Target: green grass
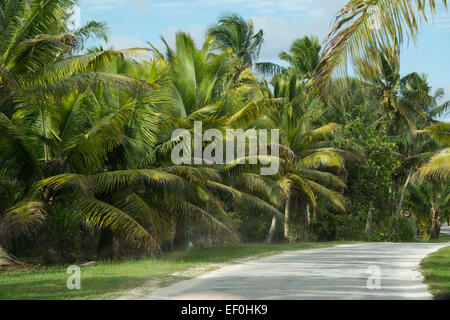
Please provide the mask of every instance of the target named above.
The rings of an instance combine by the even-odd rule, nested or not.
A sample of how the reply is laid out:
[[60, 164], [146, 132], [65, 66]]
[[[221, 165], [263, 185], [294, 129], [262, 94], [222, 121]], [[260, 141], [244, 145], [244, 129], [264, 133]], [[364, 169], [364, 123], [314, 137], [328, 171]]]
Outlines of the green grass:
[[421, 271], [425, 278], [425, 283], [429, 285], [432, 294], [434, 295], [435, 299], [443, 299], [447, 300], [450, 299], [450, 247], [446, 247], [432, 254], [422, 261], [421, 266]]
[[437, 243], [450, 243], [450, 235], [441, 233], [438, 240], [432, 240], [428, 242]]
[[[238, 247], [234, 247], [207, 249], [197, 249], [186, 252], [176, 252], [165, 255], [159, 258], [121, 261], [100, 264], [96, 266], [82, 268], [81, 275], [81, 290], [67, 290], [66, 283], [68, 276], [66, 272], [68, 266], [51, 267], [35, 271], [21, 271], [7, 272], [0, 274], [0, 299], [18, 299], [22, 300], [31, 299], [45, 300], [64, 299], [113, 299], [134, 288], [141, 286], [151, 279], [162, 283], [169, 284], [174, 281], [173, 273], [189, 270], [190, 268], [206, 266], [213, 264], [232, 262], [237, 259], [289, 250], [300, 250], [327, 247], [344, 243], [342, 242], [332, 242], [328, 243], [303, 243], [270, 245], [262, 244], [246, 245]], [[183, 280], [179, 276], [178, 280]]]

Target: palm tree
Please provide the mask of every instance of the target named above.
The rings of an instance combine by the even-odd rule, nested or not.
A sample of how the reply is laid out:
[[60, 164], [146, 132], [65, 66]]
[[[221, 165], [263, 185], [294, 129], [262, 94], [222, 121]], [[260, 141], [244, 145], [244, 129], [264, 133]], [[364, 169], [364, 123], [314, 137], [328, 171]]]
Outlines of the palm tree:
[[[93, 91], [89, 89], [83, 94], [70, 94], [63, 97], [58, 109], [52, 112], [48, 122], [52, 124], [52, 138], [49, 142], [49, 153], [53, 158], [42, 167], [34, 155], [39, 153], [39, 148], [34, 147], [33, 138], [41, 133], [32, 134], [34, 127], [31, 115], [22, 115], [28, 122], [23, 122], [23, 127], [30, 126], [29, 136], [22, 135], [18, 128], [12, 128], [1, 147], [5, 157], [20, 157], [24, 154], [13, 154], [13, 147], [20, 148], [31, 156], [30, 162], [35, 161], [37, 176], [21, 201], [4, 212], [4, 218], [12, 231], [18, 229], [30, 233], [41, 225], [58, 205], [77, 208], [78, 212], [92, 225], [102, 230], [98, 250], [98, 258], [111, 258], [113, 254], [112, 247], [114, 236], [120, 236], [149, 249], [156, 247], [168, 228], [169, 221], [176, 215], [186, 215], [222, 230], [229, 229], [220, 221], [222, 212], [210, 209], [217, 206], [202, 184], [206, 181], [217, 179], [217, 174], [187, 167], [162, 166], [158, 163], [153, 163], [154, 148], [157, 141], [154, 127], [159, 125], [160, 118], [152, 106], [151, 97], [141, 97], [137, 100], [132, 99], [128, 92], [107, 87]], [[7, 139], [14, 134], [24, 139], [22, 145]], [[2, 169], [8, 170], [6, 160]]]
[[441, 218], [449, 214], [450, 189], [449, 185], [443, 182], [428, 182], [418, 183], [412, 184], [408, 190], [407, 201], [408, 205], [419, 218], [426, 217], [427, 223], [430, 227], [430, 239], [435, 240], [439, 240], [440, 230], [440, 224]]
[[265, 75], [278, 73], [282, 70], [278, 65], [267, 62], [255, 62], [258, 60], [264, 39], [264, 33], [262, 29], [256, 32], [252, 21], [247, 21], [242, 17], [237, 14], [230, 14], [221, 18], [216, 26], [209, 27], [208, 35], [214, 38], [216, 42], [217, 49], [224, 51], [231, 49], [234, 55], [238, 60], [235, 73], [235, 79], [239, 78], [240, 75], [245, 69], [254, 67], [259, 72]]
[[[389, 49], [385, 47], [381, 53], [377, 51], [373, 51], [373, 55], [369, 57], [359, 64], [359, 73], [367, 88], [367, 94], [377, 97], [379, 104], [379, 118], [383, 117], [389, 119], [389, 126], [384, 129], [391, 135], [397, 135], [404, 132], [411, 132], [416, 130], [418, 124], [427, 120], [426, 109], [431, 107], [434, 100], [430, 93], [431, 89], [428, 85], [425, 78], [421, 78], [418, 74], [413, 73], [401, 78], [400, 71], [400, 57], [398, 48]], [[373, 70], [373, 61], [378, 53], [380, 56], [380, 70], [374, 73]]]
[[[437, 6], [440, 1], [430, 0], [351, 0], [336, 15], [333, 28], [326, 40], [319, 63], [314, 76], [318, 86], [323, 88], [328, 82], [333, 73], [346, 74], [348, 64], [352, 64], [357, 66], [364, 62], [366, 57], [373, 57], [373, 48], [391, 48], [401, 44], [406, 36], [415, 41], [420, 25], [436, 12]], [[372, 68], [374, 72], [382, 69], [379, 52], [373, 60]], [[442, 4], [447, 8], [447, 0], [442, 0]]]
[[[123, 56], [123, 52], [104, 52], [91, 55], [73, 56], [91, 36], [105, 39], [107, 26], [103, 23], [92, 21], [78, 30], [68, 30], [69, 8], [76, 3], [70, 0], [28, 1], [5, 0], [0, 3], [0, 10], [2, 18], [0, 33], [1, 42], [0, 51], [0, 116], [2, 123], [2, 155], [0, 160], [3, 186], [8, 186], [7, 198], [20, 198], [29, 191], [34, 181], [43, 177], [41, 159], [48, 162], [50, 159], [48, 141], [50, 134], [46, 121], [49, 109], [47, 104], [49, 96], [81, 87], [93, 86], [93, 81], [103, 83], [112, 81], [95, 73], [79, 76], [80, 72], [93, 70], [94, 66], [99, 66], [111, 60]], [[33, 110], [39, 110], [41, 134], [36, 139], [41, 141], [43, 155], [34, 152], [27, 130], [30, 126], [19, 127], [17, 115], [34, 111], [20, 109], [31, 105]], [[114, 79], [123, 84], [130, 79]], [[19, 165], [13, 166], [14, 161]]]
[[[184, 33], [177, 33], [176, 38], [176, 45], [174, 50], [163, 40], [167, 47], [165, 56], [153, 46], [156, 61], [160, 64], [160, 74], [166, 74], [170, 84], [167, 92], [170, 97], [169, 103], [161, 106], [159, 111], [164, 114], [164, 123], [161, 127], [160, 136], [156, 150], [157, 158], [161, 159], [163, 153], [169, 154], [174, 142], [170, 139], [173, 130], [181, 128], [192, 130], [196, 121], [201, 121], [204, 127], [225, 129], [228, 117], [241, 109], [240, 105], [254, 98], [252, 85], [258, 85], [250, 73], [242, 72], [236, 80], [243, 83], [237, 88], [233, 86], [229, 76], [232, 64], [232, 57], [230, 49], [218, 54], [213, 52], [214, 39], [208, 36], [201, 49], [197, 49], [191, 37]], [[238, 171], [231, 174], [232, 167], [219, 168], [221, 179], [204, 178], [195, 182], [227, 206], [223, 207], [215, 206], [215, 210], [222, 211], [228, 208], [244, 210], [253, 210], [257, 207], [259, 211], [277, 215], [276, 204], [270, 205], [270, 199], [263, 200], [263, 195], [253, 196], [255, 185], [243, 183], [245, 175], [251, 173]], [[179, 215], [176, 219], [175, 238], [175, 248], [185, 248], [186, 240], [186, 225], [189, 220]], [[214, 168], [202, 166], [195, 166], [196, 170], [211, 170]], [[170, 160], [167, 156], [164, 162], [170, 167]], [[253, 177], [251, 181], [256, 181], [257, 177]], [[261, 181], [259, 191], [263, 189]], [[222, 212], [223, 217], [227, 214]]]
[[[400, 106], [410, 115], [402, 117], [407, 120], [406, 122], [418, 127], [423, 128], [434, 123], [436, 117], [441, 115], [448, 109], [449, 105], [448, 101], [442, 104], [437, 103], [444, 95], [444, 89], [438, 89], [433, 96], [431, 93], [431, 86], [428, 84], [427, 75], [422, 74], [412, 73], [401, 79], [399, 88], [400, 92]], [[407, 133], [403, 133], [402, 138], [399, 142], [399, 150], [404, 158], [403, 162], [403, 166], [409, 173], [402, 191], [398, 207], [398, 213], [400, 214], [402, 210], [402, 205], [408, 185], [414, 173], [417, 169], [437, 148], [436, 143], [428, 139]], [[399, 131], [401, 121], [397, 118], [395, 128]], [[415, 120], [411, 115], [414, 114], [413, 109], [418, 116]], [[406, 107], [413, 106], [408, 109]]]
[[345, 211], [345, 200], [341, 194], [332, 190], [332, 188], [345, 188], [345, 183], [335, 175], [336, 170], [344, 168], [344, 162], [345, 151], [332, 147], [332, 143], [326, 137], [339, 127], [333, 123], [322, 125], [319, 121], [324, 111], [319, 98], [309, 95], [300, 95], [291, 102], [277, 99], [264, 102], [250, 104], [229, 120], [230, 124], [235, 126], [245, 124], [250, 127], [276, 129], [280, 130], [281, 159], [283, 163], [278, 174], [274, 178], [278, 185], [284, 200], [284, 235], [286, 239], [290, 238], [289, 224], [291, 220], [293, 209], [299, 210], [302, 218], [310, 214], [309, 209], [318, 210], [318, 199], [333, 209]]
[[[134, 50], [104, 51], [95, 50], [83, 55], [73, 55], [83, 41], [81, 37], [69, 34], [50, 36], [39, 36], [26, 40], [8, 48], [11, 53], [3, 62], [10, 69], [3, 68], [2, 87], [2, 107], [9, 116], [1, 114], [1, 157], [2, 187], [8, 188], [15, 184], [16, 195], [22, 200], [8, 208], [2, 215], [11, 230], [20, 229], [26, 233], [30, 233], [44, 223], [56, 203], [77, 207], [82, 215], [92, 224], [102, 229], [102, 235], [99, 247], [99, 257], [109, 257], [112, 250], [103, 250], [112, 245], [112, 232], [148, 246], [157, 244], [158, 234], [161, 224], [155, 226], [155, 221], [161, 220], [155, 213], [163, 203], [172, 203], [167, 210], [174, 212], [189, 212], [221, 224], [201, 209], [206, 200], [197, 193], [178, 191], [184, 182], [182, 177], [161, 170], [151, 169], [157, 132], [155, 128], [160, 117], [154, 108], [156, 104], [154, 90], [162, 84], [150, 76], [144, 79], [136, 79], [125, 75], [129, 69], [136, 69], [136, 63], [129, 63], [127, 68], [116, 61], [115, 68], [111, 68], [111, 61], [124, 58], [125, 53], [134, 53]], [[18, 24], [11, 24], [10, 44], [17, 40], [14, 32], [21, 33], [27, 25], [27, 18], [34, 19], [36, 12], [28, 12], [28, 8], [39, 11], [33, 6], [25, 6], [23, 12], [17, 7]], [[49, 12], [49, 19], [56, 19], [65, 12], [55, 1], [47, 1], [55, 6], [41, 8], [55, 11], [53, 16]], [[74, 33], [86, 37], [92, 27], [94, 34], [100, 34], [99, 25], [92, 23]], [[167, 184], [174, 184], [173, 193], [183, 195], [174, 200], [165, 189]], [[128, 89], [124, 91], [111, 88], [111, 86]], [[152, 199], [159, 191], [160, 199]], [[212, 91], [204, 90], [205, 98]], [[63, 23], [60, 29], [54, 31], [65, 30]], [[102, 83], [107, 86], [98, 89]], [[221, 65], [218, 61], [217, 72]]]
[[288, 62], [293, 70], [292, 71], [293, 73], [302, 78], [306, 81], [306, 82], [313, 78], [313, 74], [319, 62], [321, 47], [318, 37], [312, 36], [310, 37], [306, 36], [302, 38], [295, 40], [290, 49], [290, 53], [281, 52], [279, 56], [281, 60]]

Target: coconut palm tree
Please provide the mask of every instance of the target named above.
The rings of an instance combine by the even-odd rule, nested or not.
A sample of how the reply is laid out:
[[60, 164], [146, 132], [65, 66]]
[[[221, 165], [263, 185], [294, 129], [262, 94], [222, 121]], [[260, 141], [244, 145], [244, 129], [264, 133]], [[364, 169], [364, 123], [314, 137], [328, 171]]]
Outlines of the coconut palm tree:
[[408, 191], [407, 200], [407, 204], [420, 219], [426, 218], [429, 229], [430, 239], [435, 240], [439, 240], [441, 219], [449, 214], [450, 188], [448, 184], [442, 181], [440, 182], [431, 182], [427, 181], [422, 183], [417, 182], [411, 185]]
[[[257, 99], [259, 86], [254, 76], [248, 71], [244, 71], [237, 77], [230, 78], [233, 64], [231, 51], [227, 50], [218, 54], [213, 52], [215, 44], [213, 38], [207, 37], [201, 49], [196, 48], [191, 37], [184, 33], [177, 33], [175, 49], [170, 48], [164, 40], [166, 47], [166, 54], [164, 55], [153, 47], [157, 61], [161, 64], [162, 74], [166, 73], [170, 83], [168, 92], [171, 98], [170, 103], [162, 107], [161, 112], [165, 114], [165, 123], [161, 128], [158, 151], [168, 151], [173, 144], [171, 137], [173, 130], [181, 128], [192, 130], [194, 126], [194, 121], [201, 121], [204, 128], [214, 128], [224, 130], [227, 126], [227, 118], [240, 111], [243, 105]], [[269, 188], [253, 173], [260, 167], [247, 168], [243, 171], [231, 165], [216, 167], [221, 176], [220, 180], [203, 179], [202, 185], [218, 199], [226, 205], [223, 210], [247, 211], [256, 210], [273, 215], [280, 215], [276, 200], [270, 196]], [[175, 233], [180, 236], [176, 237], [175, 246], [180, 248], [186, 243], [184, 238], [187, 220], [181, 218], [177, 221]], [[240, 83], [237, 88], [233, 83]], [[166, 158], [167, 163], [171, 161]]]
[[[37, 172], [31, 185], [21, 201], [5, 211], [4, 218], [11, 231], [20, 230], [29, 233], [40, 226], [58, 205], [73, 207], [92, 225], [102, 230], [98, 250], [99, 258], [111, 258], [113, 254], [112, 247], [114, 236], [120, 236], [139, 245], [151, 248], [156, 246], [168, 229], [169, 221], [176, 215], [187, 216], [222, 230], [229, 229], [219, 220], [221, 214], [215, 202], [203, 185], [205, 181], [218, 179], [214, 172], [186, 167], [163, 166], [159, 163], [153, 163], [153, 151], [157, 141], [155, 127], [159, 126], [160, 117], [153, 107], [151, 98], [145, 95], [136, 100], [126, 91], [106, 87], [94, 91], [89, 88], [84, 94], [70, 94], [63, 97], [58, 109], [53, 111], [47, 119], [51, 127], [52, 136], [49, 140], [49, 152], [51, 160], [41, 165], [34, 155], [39, 154], [41, 149], [34, 147], [35, 137], [40, 135], [39, 126], [34, 128], [32, 110], [19, 116], [28, 120], [21, 125], [30, 132], [25, 136], [16, 128], [15, 136], [23, 137], [24, 144], [20, 145], [6, 136], [2, 136], [6, 143], [2, 145], [4, 164], [2, 171], [8, 171], [6, 157], [22, 157], [14, 153], [12, 148], [27, 148], [26, 152], [35, 163]], [[39, 120], [39, 112], [34, 116]]]
[[[48, 142], [52, 134], [46, 121], [50, 110], [49, 97], [69, 91], [75, 92], [78, 88], [92, 86], [101, 83], [129, 84], [130, 79], [99, 74], [92, 72], [80, 75], [81, 72], [92, 71], [111, 60], [124, 57], [124, 52], [114, 51], [104, 52], [88, 55], [75, 55], [90, 36], [106, 39], [107, 26], [101, 22], [90, 22], [78, 30], [69, 30], [70, 9], [76, 2], [69, 0], [59, 0], [39, 1], [5, 0], [0, 3], [1, 22], [0, 33], [1, 42], [0, 51], [0, 116], [2, 123], [2, 155], [0, 161], [2, 183], [9, 191], [4, 194], [10, 201], [12, 196], [16, 201], [29, 192], [34, 182], [44, 177], [42, 160], [47, 163], [51, 160]], [[20, 124], [23, 114], [28, 114], [30, 121], [36, 124], [35, 111], [39, 114], [38, 124], [40, 128], [40, 134], [29, 140], [30, 126]], [[43, 207], [36, 203], [29, 209], [39, 211]], [[41, 152], [35, 152], [36, 141], [42, 146]], [[4, 205], [11, 205], [11, 202], [3, 202]], [[15, 166], [14, 162], [20, 165]]]
[[275, 64], [267, 62], [257, 62], [264, 39], [264, 34], [263, 30], [255, 31], [254, 25], [252, 21], [247, 21], [238, 14], [229, 14], [219, 19], [217, 25], [211, 27], [208, 31], [208, 35], [214, 38], [216, 43], [216, 48], [225, 51], [231, 49], [233, 54], [238, 60], [235, 66], [235, 79], [238, 78], [243, 71], [248, 68], [254, 68], [262, 74], [274, 74], [279, 72], [283, 69]]
[[[10, 117], [2, 114], [2, 155], [0, 159], [3, 187], [7, 188], [14, 184], [22, 183], [14, 196], [21, 200], [6, 210], [3, 215], [11, 230], [20, 229], [27, 234], [43, 224], [56, 202], [77, 207], [90, 223], [102, 229], [102, 235], [99, 247], [99, 256], [109, 257], [111, 252], [102, 253], [104, 247], [111, 247], [113, 232], [145, 245], [157, 245], [157, 228], [151, 222], [155, 217], [154, 211], [165, 202], [174, 204], [165, 211], [194, 213], [215, 220], [202, 209], [206, 204], [202, 193], [173, 191], [183, 195], [175, 200], [170, 196], [165, 196], [166, 176], [178, 187], [185, 183], [182, 177], [163, 171], [154, 169], [153, 159], [159, 115], [155, 110], [155, 84], [162, 85], [151, 73], [146, 79], [139, 78], [138, 70], [135, 75], [137, 79], [124, 75], [131, 69], [136, 69], [136, 63], [128, 63], [128, 67], [117, 63], [111, 71], [111, 62], [123, 58], [126, 53], [134, 53], [134, 50], [106, 51], [92, 50], [88, 54], [74, 55], [82, 40], [81, 36], [88, 37], [90, 28], [97, 34], [101, 33], [97, 24], [91, 23], [82, 29], [74, 32], [80, 36], [68, 34], [36, 36], [8, 48], [10, 56], [5, 55], [3, 73], [9, 77], [2, 77], [2, 95], [5, 108]], [[34, 6], [24, 6], [24, 17], [11, 26], [10, 43], [17, 41], [14, 32], [24, 32], [19, 23], [27, 26], [26, 18], [33, 20], [39, 9]], [[50, 10], [49, 19], [56, 19], [65, 12], [55, 1], [47, 1], [55, 6], [41, 8]], [[62, 23], [59, 29], [50, 29], [48, 33], [66, 31]], [[155, 182], [153, 192], [148, 192], [150, 180]], [[154, 198], [162, 184], [160, 200]], [[205, 99], [212, 92], [204, 88]], [[127, 90], [112, 89], [112, 86]]]
[[[400, 61], [399, 50], [395, 48], [392, 49], [384, 48], [380, 54], [378, 51], [372, 51], [372, 56], [366, 58], [364, 63], [359, 64], [359, 73], [366, 85], [368, 94], [377, 97], [379, 104], [379, 118], [384, 117], [388, 119], [390, 124], [386, 129], [390, 135], [398, 135], [404, 132], [411, 132], [417, 129], [417, 124], [428, 120], [424, 109], [429, 107], [434, 100], [430, 93], [431, 89], [427, 84], [425, 79], [421, 79], [415, 72], [404, 77], [400, 76]], [[373, 61], [379, 53], [380, 59], [381, 70], [373, 73]], [[421, 81], [421, 85], [417, 84]]]
[[346, 184], [335, 174], [337, 170], [344, 168], [344, 157], [346, 152], [333, 147], [331, 141], [327, 141], [327, 137], [338, 128], [337, 124], [331, 123], [323, 125], [319, 121], [324, 111], [319, 98], [312, 95], [304, 94], [296, 97], [292, 102], [274, 99], [263, 102], [250, 104], [229, 120], [230, 125], [237, 126], [246, 124], [251, 127], [276, 129], [280, 130], [281, 159], [283, 163], [278, 174], [274, 178], [278, 185], [284, 201], [284, 235], [287, 240], [291, 237], [289, 226], [293, 209], [300, 210], [301, 216], [308, 215], [310, 209], [318, 211], [317, 203], [319, 200], [334, 209], [345, 211], [345, 201], [342, 195], [338, 192], [333, 191], [333, 188], [344, 189]]
[[321, 47], [318, 37], [312, 36], [310, 37], [306, 36], [305, 37], [295, 40], [290, 49], [289, 53], [284, 52], [284, 51], [280, 53], [279, 58], [289, 63], [292, 69], [293, 73], [302, 78], [306, 81], [306, 82], [313, 78], [313, 74], [319, 62]]

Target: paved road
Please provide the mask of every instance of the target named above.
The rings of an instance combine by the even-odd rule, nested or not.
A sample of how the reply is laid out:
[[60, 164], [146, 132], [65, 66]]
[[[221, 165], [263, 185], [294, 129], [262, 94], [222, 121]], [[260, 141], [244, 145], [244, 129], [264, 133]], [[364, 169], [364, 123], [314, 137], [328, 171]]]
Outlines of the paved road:
[[[302, 251], [288, 252], [236, 265], [228, 266], [208, 273], [194, 279], [177, 283], [169, 287], [156, 290], [146, 299], [244, 299], [255, 300], [264, 299], [271, 300], [284, 299], [288, 300], [323, 299], [433, 299], [418, 270], [420, 261], [429, 254], [450, 244], [406, 243], [400, 244], [389, 243], [344, 245], [336, 247]], [[377, 266], [381, 272], [380, 283], [381, 289], [369, 289], [367, 285], [369, 276], [367, 272], [370, 266]]]
[[450, 226], [445, 226], [441, 228], [441, 233], [444, 233], [450, 235]]

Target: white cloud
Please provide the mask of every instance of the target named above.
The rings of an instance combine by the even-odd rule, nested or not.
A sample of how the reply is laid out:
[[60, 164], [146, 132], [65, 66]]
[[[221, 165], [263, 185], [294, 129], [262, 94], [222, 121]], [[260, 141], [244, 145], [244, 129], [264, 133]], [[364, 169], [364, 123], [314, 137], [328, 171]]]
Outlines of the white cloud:
[[[295, 39], [307, 35], [317, 35], [322, 40], [329, 30], [330, 24], [334, 15], [348, 0], [255, 0], [251, 1], [245, 0], [193, 0], [189, 1], [169, 0], [84, 0], [83, 4], [87, 6], [87, 10], [105, 10], [121, 8], [130, 5], [136, 9], [172, 10], [176, 9], [194, 13], [200, 10], [210, 10], [216, 8], [225, 8], [230, 7], [230, 11], [242, 12], [251, 11], [253, 15], [251, 18], [254, 22], [257, 29], [263, 29], [265, 33], [265, 41], [261, 54], [261, 60], [277, 60], [279, 53], [283, 50], [287, 50]], [[202, 45], [208, 26], [209, 25], [197, 25], [187, 28], [183, 28], [183, 31], [190, 33], [197, 45]], [[112, 38], [110, 42], [119, 47], [139, 44], [139, 40], [124, 36], [117, 36]], [[175, 33], [179, 29], [175, 26], [164, 31], [163, 35], [170, 45], [174, 45]], [[158, 47], [162, 47], [159, 42]]]
[[114, 9], [119, 8], [123, 6], [129, 6], [130, 3], [138, 9], [147, 9], [147, 8], [151, 1], [149, 0], [84, 0], [82, 4], [88, 6], [89, 10], [102, 11]]
[[[439, 88], [443, 88], [445, 92], [445, 96], [440, 100], [439, 99], [438, 103], [441, 104], [447, 101], [450, 101], [450, 83], [447, 83], [447, 84], [443, 86], [441, 85], [437, 86], [433, 86], [433, 90], [437, 90]], [[450, 121], [450, 110], [446, 110], [448, 111], [440, 118], [437, 120], [446, 121]]]
[[[442, 103], [448, 101], [450, 101], [450, 82], [443, 87], [445, 91], [445, 96], [441, 102]], [[448, 111], [447, 112], [447, 121], [450, 121], [450, 110]]]
[[121, 49], [125, 49], [138, 47], [142, 48], [144, 47], [148, 47], [148, 46], [144, 41], [137, 39], [131, 37], [126, 35], [122, 35], [118, 36], [114, 36], [110, 38], [107, 44], [108, 47], [111, 47], [118, 50]]
[[[280, 52], [289, 50], [294, 40], [305, 36], [309, 36], [313, 35], [318, 37], [322, 42], [328, 34], [330, 27], [330, 23], [332, 19], [333, 15], [331, 12], [319, 12], [309, 13], [313, 17], [302, 19], [302, 22], [288, 22], [281, 18], [276, 18], [267, 16], [261, 17], [252, 17], [256, 29], [262, 29], [265, 35], [264, 38], [265, 39], [260, 57], [263, 59], [270, 60], [277, 59]], [[322, 23], [318, 23], [318, 21], [322, 21]]]
[[437, 16], [436, 16], [434, 20], [431, 23], [431, 27], [438, 31], [443, 32], [450, 32], [450, 15], [447, 15], [441, 14]]
[[312, 10], [316, 6], [332, 8], [336, 12], [334, 8], [342, 7], [348, 0], [320, 0], [319, 4], [317, 0], [232, 0], [193, 0], [189, 1], [171, 0], [84, 0], [83, 4], [87, 5], [91, 10], [107, 10], [131, 5], [130, 3], [140, 9], [157, 8], [191, 8], [194, 10], [205, 8], [224, 7], [232, 7], [238, 9], [248, 9], [252, 10], [257, 14], [284, 13], [292, 14], [305, 13]]
[[[193, 27], [185, 28], [181, 30], [179, 28], [173, 27], [166, 30], [162, 35], [170, 46], [173, 47], [175, 44], [175, 34], [180, 31], [190, 34], [198, 48], [202, 45], [205, 40], [206, 35], [208, 28], [207, 26], [191, 26]], [[161, 45], [157, 45], [158, 48], [161, 48]]]
[[[208, 1], [200, 0], [194, 0], [198, 4], [203, 3], [210, 6], [220, 3], [229, 3], [239, 4], [236, 9], [246, 7], [254, 7], [260, 10], [274, 8], [278, 2], [277, 10], [283, 9], [288, 10], [288, 4], [296, 4], [292, 7], [291, 14], [302, 12], [298, 18], [293, 18], [288, 15], [284, 17], [276, 17], [273, 15], [257, 15], [249, 18], [254, 22], [256, 30], [263, 29], [265, 35], [265, 39], [260, 56], [260, 60], [269, 61], [276, 61], [281, 51], [288, 50], [295, 39], [308, 35], [313, 35], [318, 36], [320, 40], [324, 40], [330, 29], [330, 25], [335, 14], [339, 9], [348, 0], [321, 0], [320, 6], [311, 0], [298, 0], [294, 1], [290, 0], [273, 1], [269, 0], [257, 0], [252, 2], [239, 0], [223, 0], [219, 1], [213, 0]], [[202, 45], [208, 26], [195, 26], [188, 28], [184, 28], [183, 31], [190, 33], [197, 45]], [[164, 31], [163, 35], [170, 45], [174, 45], [175, 33], [179, 28], [173, 27]], [[187, 3], [183, 6], [194, 6], [190, 3]]]
[[77, 29], [81, 27], [81, 8], [78, 6], [73, 6], [70, 10], [71, 18], [70, 16], [69, 24], [69, 28], [72, 29]]

